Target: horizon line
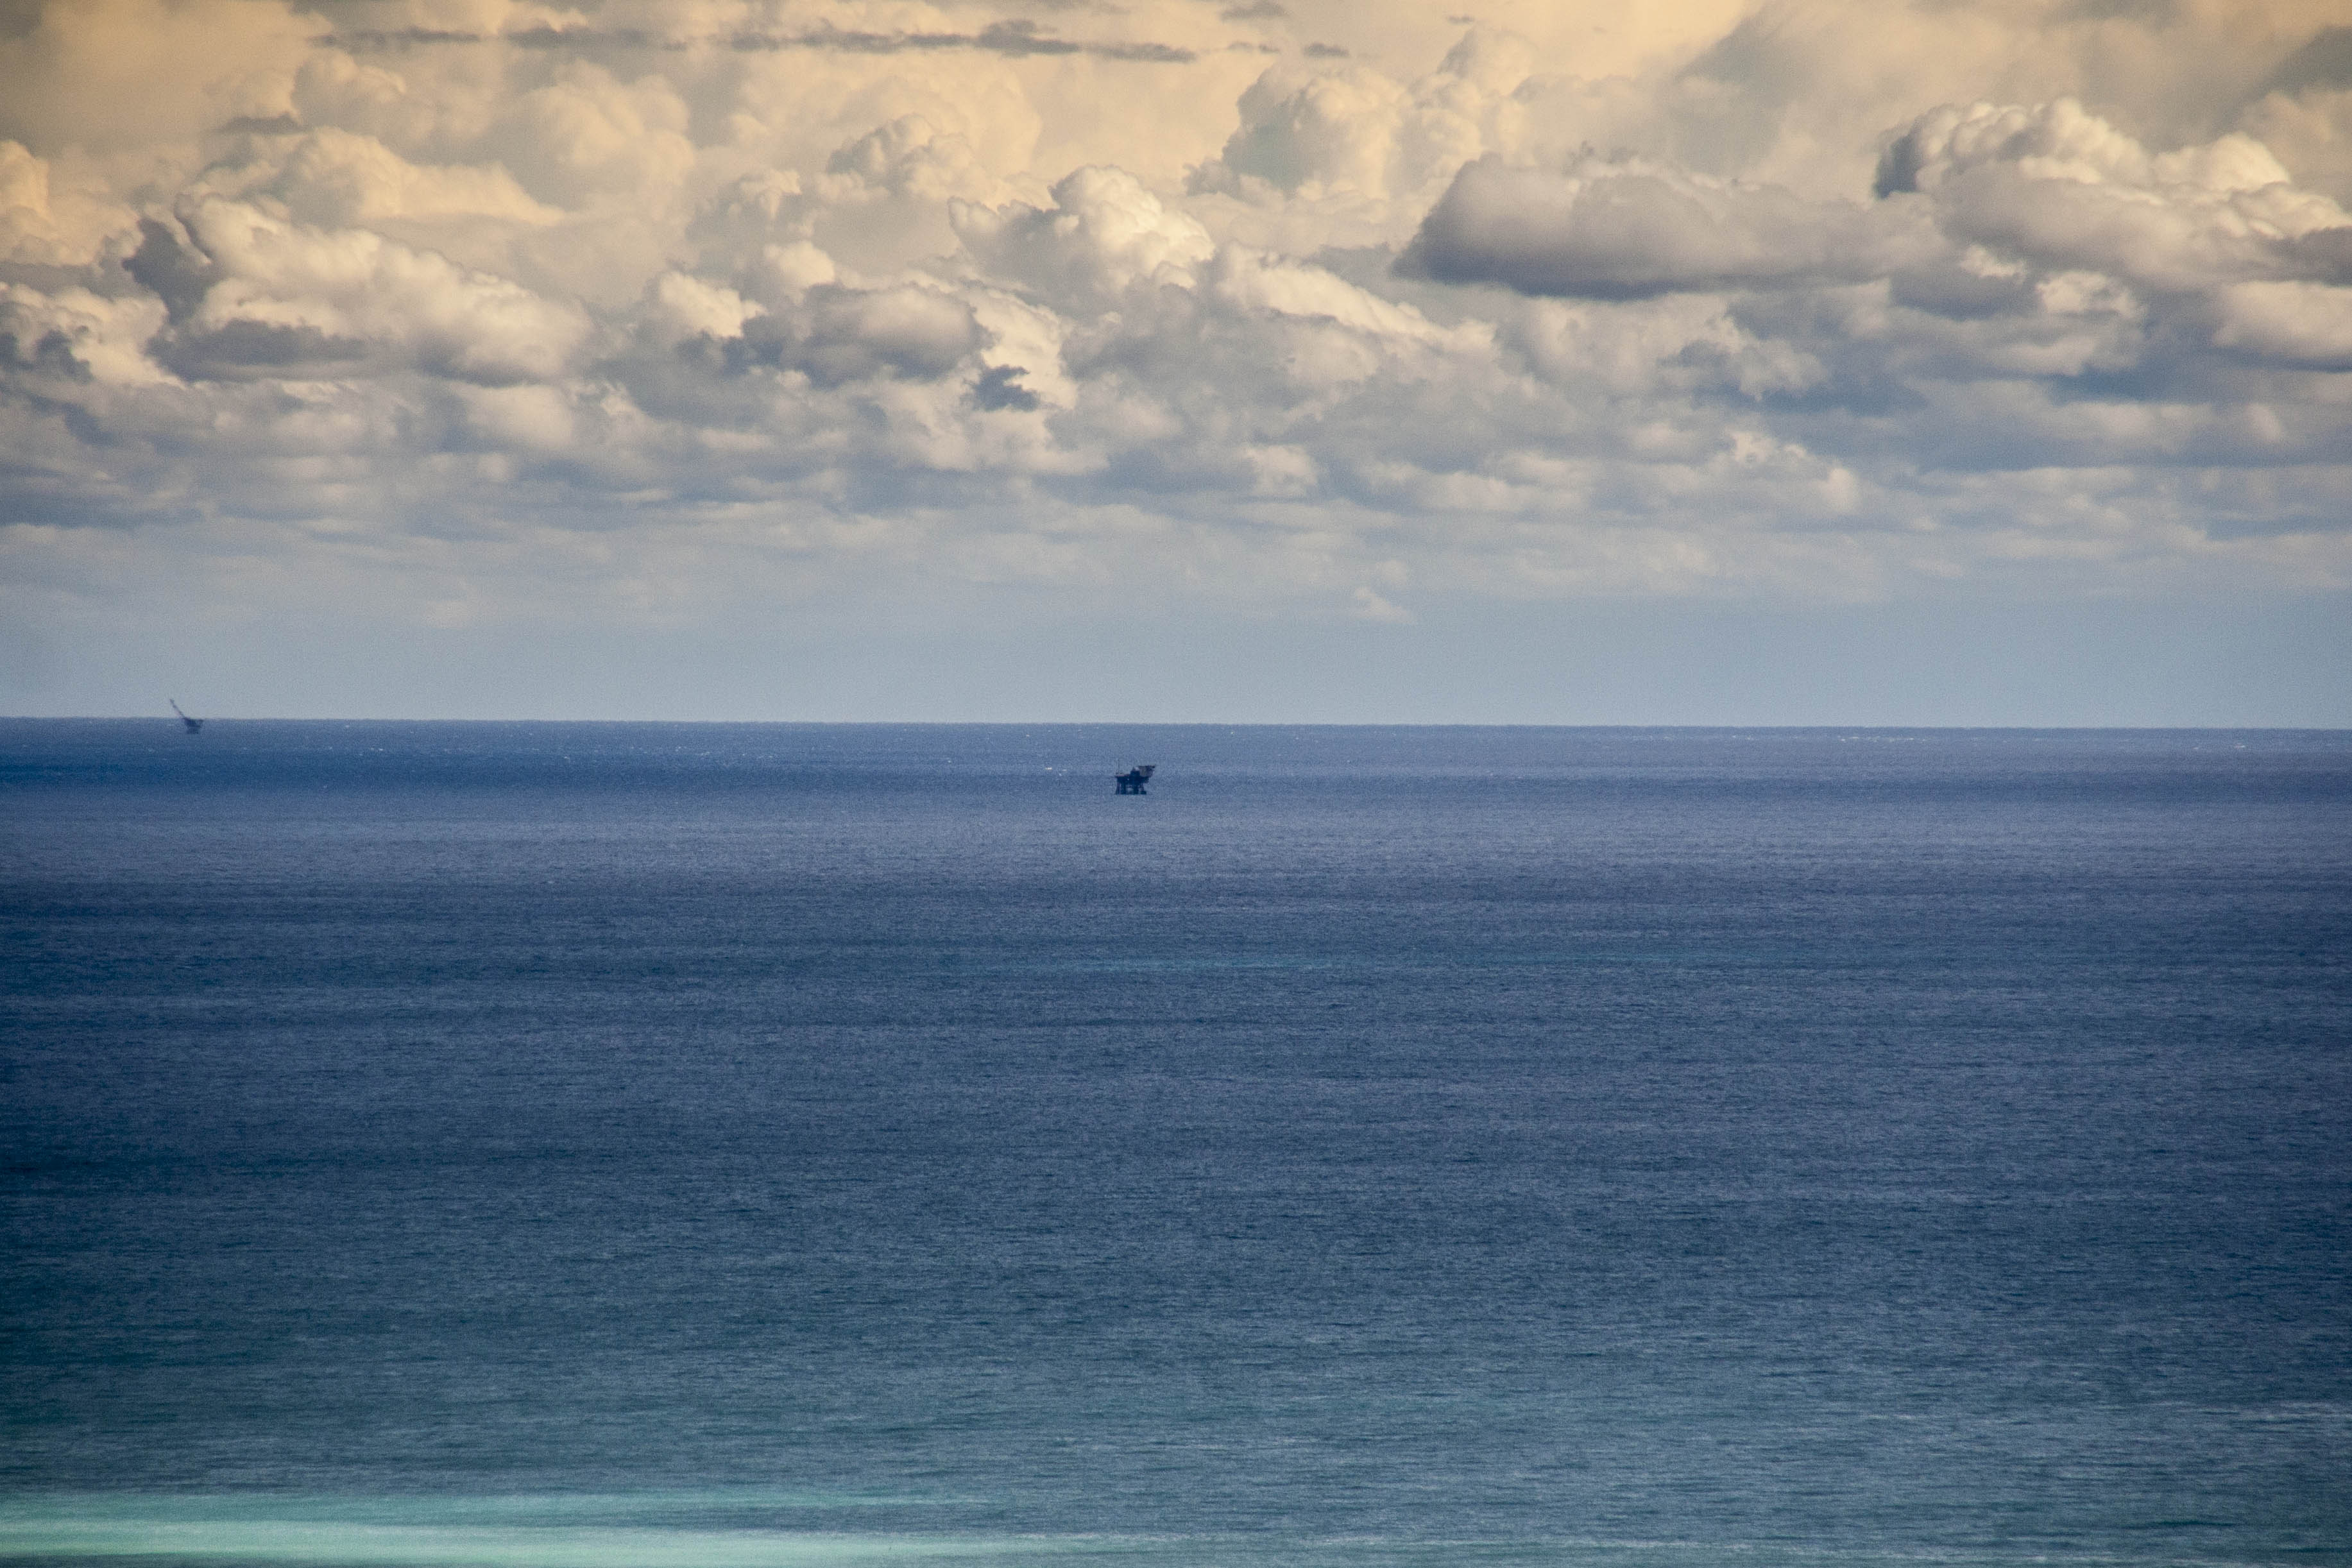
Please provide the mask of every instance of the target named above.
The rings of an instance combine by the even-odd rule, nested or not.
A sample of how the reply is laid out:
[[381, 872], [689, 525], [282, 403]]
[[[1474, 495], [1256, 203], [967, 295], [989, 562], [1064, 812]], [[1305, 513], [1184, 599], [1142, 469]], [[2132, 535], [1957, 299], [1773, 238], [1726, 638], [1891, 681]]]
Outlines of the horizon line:
[[[982, 728], [1003, 729], [1140, 727], [1167, 729], [1511, 730], [2006, 733], [2147, 733], [2352, 734], [2352, 725], [2232, 723], [2178, 724], [2086, 723], [1960, 723], [1852, 721], [1774, 722], [1427, 721], [1066, 719], [1003, 720], [959, 719], [793, 719], [467, 717], [359, 715], [247, 715], [207, 713], [196, 716], [205, 724], [305, 724], [627, 725], [836, 728]], [[0, 714], [0, 723], [180, 723], [173, 716], [142, 713]]]

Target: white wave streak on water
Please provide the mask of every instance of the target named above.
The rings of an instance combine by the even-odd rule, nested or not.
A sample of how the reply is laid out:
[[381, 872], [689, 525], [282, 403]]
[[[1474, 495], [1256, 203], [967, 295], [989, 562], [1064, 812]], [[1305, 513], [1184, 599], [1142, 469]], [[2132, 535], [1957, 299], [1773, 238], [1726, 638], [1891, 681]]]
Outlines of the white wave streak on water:
[[[12, 1506], [0, 1510], [0, 1557], [77, 1558], [162, 1557], [275, 1563], [320, 1563], [361, 1568], [793, 1568], [912, 1560], [1009, 1563], [1100, 1543], [1041, 1538], [829, 1532], [783, 1530], [670, 1528], [566, 1524], [383, 1522], [383, 1508], [356, 1509], [362, 1519], [306, 1517], [268, 1505], [243, 1514], [194, 1500], [176, 1510], [149, 1503], [107, 1509]], [[464, 1499], [438, 1506], [442, 1518], [478, 1513]]]

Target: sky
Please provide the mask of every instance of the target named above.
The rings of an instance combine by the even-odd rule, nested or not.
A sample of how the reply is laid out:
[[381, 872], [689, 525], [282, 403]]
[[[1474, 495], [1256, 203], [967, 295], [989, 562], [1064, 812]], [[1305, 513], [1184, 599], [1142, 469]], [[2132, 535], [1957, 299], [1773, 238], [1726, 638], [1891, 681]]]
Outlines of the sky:
[[324, 717], [1822, 724], [2352, 725], [2352, 0], [0, 0], [0, 713]]

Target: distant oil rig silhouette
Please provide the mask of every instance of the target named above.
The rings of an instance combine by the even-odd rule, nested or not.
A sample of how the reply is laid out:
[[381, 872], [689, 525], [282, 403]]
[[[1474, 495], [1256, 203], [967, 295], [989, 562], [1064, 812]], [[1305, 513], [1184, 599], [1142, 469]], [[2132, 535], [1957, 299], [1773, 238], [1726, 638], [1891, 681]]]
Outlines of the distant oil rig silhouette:
[[1122, 795], [1141, 795], [1148, 794], [1145, 785], [1155, 771], [1155, 766], [1145, 764], [1136, 766], [1126, 772], [1115, 774], [1116, 793]]
[[192, 735], [200, 733], [205, 721], [202, 719], [190, 717], [179, 709], [175, 700], [167, 700], [173, 711], [184, 726], [185, 733]]

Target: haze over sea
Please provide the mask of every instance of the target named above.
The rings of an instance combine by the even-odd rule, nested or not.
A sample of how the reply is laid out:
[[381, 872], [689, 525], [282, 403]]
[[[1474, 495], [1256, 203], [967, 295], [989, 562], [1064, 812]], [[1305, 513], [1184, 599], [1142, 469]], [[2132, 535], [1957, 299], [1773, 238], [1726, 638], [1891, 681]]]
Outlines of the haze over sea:
[[[0, 1022], [7, 1282], [0, 1300], [0, 1555], [21, 1560], [479, 1568], [764, 1568], [880, 1560], [1237, 1565], [2352, 1563], [2352, 745], [2346, 732], [1681, 731], [257, 722], [0, 721]], [[1148, 797], [1114, 796], [1111, 772], [1157, 763]]]

